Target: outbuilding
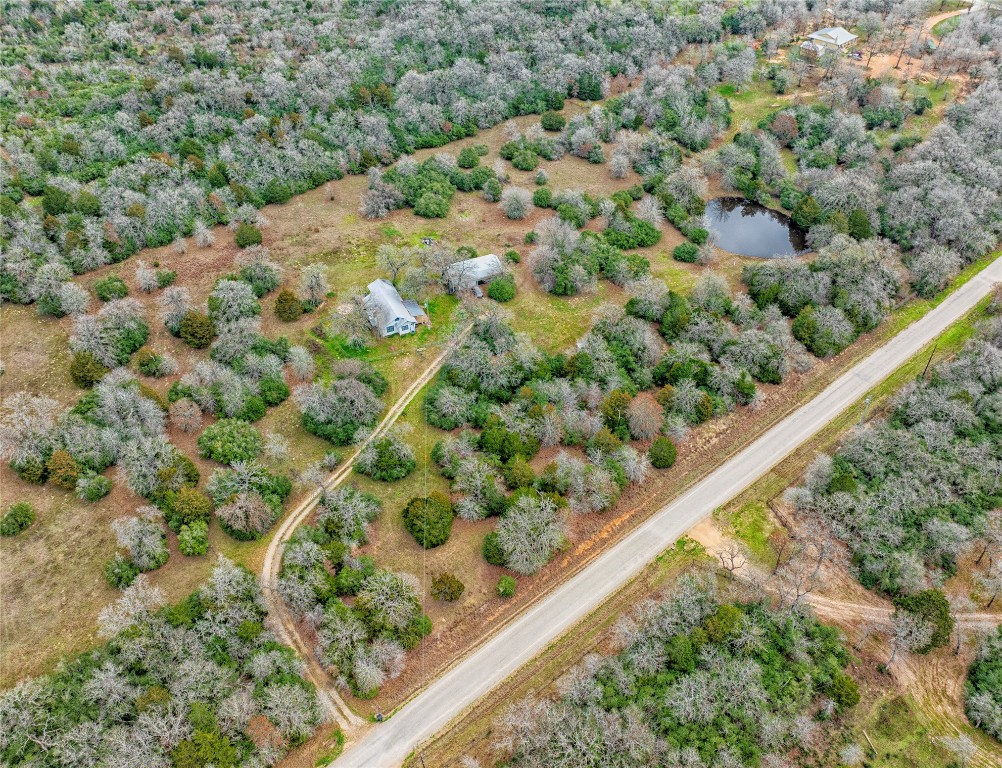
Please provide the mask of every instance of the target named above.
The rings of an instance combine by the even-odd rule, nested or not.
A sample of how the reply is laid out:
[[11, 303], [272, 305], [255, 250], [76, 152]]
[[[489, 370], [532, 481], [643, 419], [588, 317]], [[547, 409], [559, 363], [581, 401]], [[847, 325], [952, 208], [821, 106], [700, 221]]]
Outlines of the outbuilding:
[[486, 254], [486, 255], [455, 262], [445, 269], [444, 278], [447, 287], [450, 293], [455, 293], [467, 289], [479, 292], [477, 286], [487, 282], [503, 273], [503, 267], [500, 258], [495, 254]]

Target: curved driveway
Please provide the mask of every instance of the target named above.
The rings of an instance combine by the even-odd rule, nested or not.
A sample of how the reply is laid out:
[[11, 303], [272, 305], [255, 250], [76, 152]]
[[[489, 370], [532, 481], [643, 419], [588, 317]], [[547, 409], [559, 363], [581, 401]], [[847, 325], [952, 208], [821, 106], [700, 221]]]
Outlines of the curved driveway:
[[936, 307], [845, 373], [808, 403], [801, 407], [663, 508], [562, 585], [543, 598], [420, 692], [384, 723], [373, 727], [332, 765], [360, 767], [395, 768], [422, 742], [432, 737], [458, 715], [545, 648], [637, 575], [648, 563], [712, 511], [732, 499], [827, 424], [972, 309], [1002, 277], [1002, 257], [998, 258]]

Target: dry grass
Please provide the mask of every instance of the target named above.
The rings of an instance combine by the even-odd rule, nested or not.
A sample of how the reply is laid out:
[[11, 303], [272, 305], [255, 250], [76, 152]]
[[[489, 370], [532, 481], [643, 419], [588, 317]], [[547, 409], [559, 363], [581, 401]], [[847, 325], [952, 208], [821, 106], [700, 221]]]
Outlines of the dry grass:
[[[280, 323], [272, 312], [275, 293], [263, 299], [262, 327], [267, 336], [287, 335], [293, 343], [310, 343], [312, 327], [324, 318], [345, 291], [380, 276], [373, 254], [380, 243], [415, 244], [422, 235], [474, 246], [481, 252], [517, 249], [523, 258], [514, 268], [519, 294], [509, 306], [515, 327], [550, 351], [565, 349], [589, 327], [592, 314], [604, 303], [625, 303], [625, 292], [603, 280], [595, 293], [567, 299], [544, 294], [531, 279], [524, 236], [547, 212], [535, 211], [529, 219], [514, 223], [476, 194], [457, 194], [447, 220], [425, 220], [404, 209], [379, 222], [360, 218], [357, 205], [366, 185], [364, 177], [349, 177], [333, 184], [333, 202], [321, 188], [262, 211], [270, 223], [264, 230], [265, 244], [285, 270], [285, 285], [294, 288], [299, 267], [316, 260], [328, 264], [334, 295], [320, 310], [293, 323]], [[29, 497], [39, 510], [39, 521], [18, 539], [0, 541], [0, 580], [3, 608], [0, 626], [0, 685], [50, 669], [60, 657], [93, 646], [97, 612], [117, 594], [105, 585], [100, 567], [115, 549], [108, 522], [144, 503], [118, 484], [110, 497], [90, 506], [59, 490], [27, 486], [4, 467], [0, 471], [0, 499], [4, 504]], [[417, 473], [395, 485], [373, 484], [386, 504], [369, 549], [384, 566], [419, 573], [450, 569], [467, 584], [467, 592], [457, 605], [428, 607], [437, 626], [431, 664], [463, 649], [492, 620], [501, 621], [515, 609], [492, 597], [498, 571], [484, 564], [478, 553], [480, 539], [491, 523], [457, 523], [451, 541], [429, 554], [419, 549], [397, 523], [402, 504], [425, 485], [442, 487], [445, 483], [423, 455]], [[66, 376], [71, 319], [39, 318], [31, 307], [0, 307], [0, 356], [8, 371], [0, 380], [2, 396], [22, 389], [51, 396], [69, 406], [80, 394]], [[178, 271], [177, 284], [188, 288], [197, 302], [204, 301], [217, 278], [232, 271], [236, 249], [231, 231], [217, 226], [214, 246], [197, 249], [190, 239], [183, 255], [170, 247], [148, 249], [124, 264], [108, 266], [79, 279], [87, 287], [108, 274], [119, 273], [146, 310], [151, 329], [150, 347], [175, 355], [186, 372], [207, 353], [192, 351], [168, 334], [159, 322], [155, 295], [139, 294], [133, 278], [137, 259]], [[425, 365], [450, 330], [455, 303], [443, 297], [432, 310], [433, 329], [414, 336], [376, 342], [365, 355], [389, 380], [390, 402]], [[175, 551], [167, 565], [151, 577], [175, 600], [204, 580], [218, 552], [256, 569], [268, 542], [237, 543], [212, 526], [209, 556], [186, 559]], [[727, 445], [746, 417], [741, 413], [708, 426], [683, 448], [680, 464], [660, 495], [670, 494], [732, 448]], [[612, 180], [607, 166], [569, 157], [555, 163], [543, 162], [553, 189], [573, 188], [604, 196], [639, 182], [638, 176]], [[300, 429], [296, 408], [288, 402], [271, 410], [257, 426], [264, 432], [277, 431], [289, 438], [292, 456], [280, 469], [300, 469], [331, 448]], [[662, 242], [645, 250], [653, 272], [679, 291], [689, 288], [707, 268], [673, 262], [670, 249], [683, 238], [672, 226], [664, 225]], [[768, 408], [754, 421], [763, 425], [854, 358], [855, 350], [781, 391], [768, 387]], [[419, 159], [442, 150], [455, 154], [463, 145], [486, 143], [492, 152], [482, 162], [491, 163], [504, 140], [502, 126], [440, 150], [422, 150]], [[422, 423], [417, 400], [404, 420], [414, 426], [411, 438], [421, 454], [431, 447], [435, 431]], [[603, 542], [633, 519], [633, 510], [613, 520], [595, 520], [593, 531], [579, 530], [582, 542], [597, 534]], [[720, 253], [714, 266], [736, 286], [744, 259]], [[736, 121], [760, 109], [764, 95], [735, 100]], [[533, 175], [509, 167], [513, 183], [533, 190]], [[195, 458], [193, 437], [171, 434], [183, 451]], [[563, 578], [567, 564], [530, 590], [541, 593], [552, 578]], [[417, 679], [404, 679], [387, 699], [398, 699]], [[853, 348], [861, 353], [885, 336], [880, 332]], [[163, 394], [172, 380], [143, 380]], [[210, 462], [198, 462], [204, 478], [213, 468]], [[567, 112], [586, 108], [572, 101]], [[516, 120], [524, 128], [536, 118]]]

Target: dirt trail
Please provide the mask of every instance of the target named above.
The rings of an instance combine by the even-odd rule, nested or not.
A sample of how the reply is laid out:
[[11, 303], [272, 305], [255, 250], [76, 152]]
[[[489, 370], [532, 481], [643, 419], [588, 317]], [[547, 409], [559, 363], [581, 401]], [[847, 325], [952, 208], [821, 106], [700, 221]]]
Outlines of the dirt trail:
[[281, 642], [293, 647], [306, 663], [306, 676], [316, 687], [323, 707], [328, 716], [346, 732], [365, 724], [361, 717], [355, 714], [340, 695], [331, 679], [299, 632], [296, 621], [277, 592], [282, 550], [297, 528], [306, 521], [316, 506], [323, 491], [336, 488], [351, 475], [354, 461], [360, 452], [371, 442], [386, 432], [396, 421], [419, 392], [436, 375], [451, 351], [461, 343], [472, 329], [472, 323], [460, 332], [422, 374], [408, 388], [390, 409], [372, 432], [330, 477], [285, 518], [269, 544], [262, 569], [261, 581], [272, 627]]
[[[964, 680], [973, 656], [973, 644], [968, 640], [957, 655], [950, 648], [923, 655], [900, 653], [889, 671], [898, 690], [915, 699], [932, 739], [966, 733], [972, 736], [970, 729], [962, 730], [960, 724], [967, 723], [964, 704]], [[819, 580], [824, 592], [811, 592], [803, 598], [820, 620], [848, 631], [870, 626], [876, 630], [866, 642], [881, 662], [890, 656], [890, 646], [877, 633], [890, 628], [894, 609], [890, 601], [862, 587], [847, 571], [844, 565], [825, 564]], [[967, 638], [974, 633], [989, 632], [1002, 624], [1002, 614], [972, 611], [953, 614], [958, 627]], [[712, 554], [733, 541], [712, 519], [706, 519], [686, 534], [699, 542]], [[979, 749], [967, 764], [971, 768], [1001, 768], [1002, 761], [995, 744], [990, 738], [974, 733]], [[737, 582], [768, 591], [769, 569], [748, 562], [736, 572]]]
[[[868, 59], [868, 68], [872, 76], [877, 77], [889, 76], [901, 79], [912, 79], [921, 74], [924, 66], [924, 57], [912, 58], [906, 50], [902, 56], [896, 50], [889, 53], [876, 53]], [[920, 35], [924, 37], [933, 37], [932, 28], [942, 20], [970, 12], [973, 9], [962, 9], [941, 13], [927, 18], [923, 23]], [[912, 40], [912, 27], [905, 36], [905, 40]]]

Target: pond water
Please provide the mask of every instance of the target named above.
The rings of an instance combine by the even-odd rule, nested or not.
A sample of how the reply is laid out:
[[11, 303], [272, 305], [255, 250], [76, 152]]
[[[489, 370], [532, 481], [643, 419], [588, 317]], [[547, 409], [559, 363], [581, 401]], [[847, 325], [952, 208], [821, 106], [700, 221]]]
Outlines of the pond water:
[[724, 197], [708, 201], [705, 211], [705, 226], [714, 235], [714, 243], [721, 249], [744, 256], [768, 258], [797, 255], [808, 251], [805, 235], [787, 216], [744, 198]]

